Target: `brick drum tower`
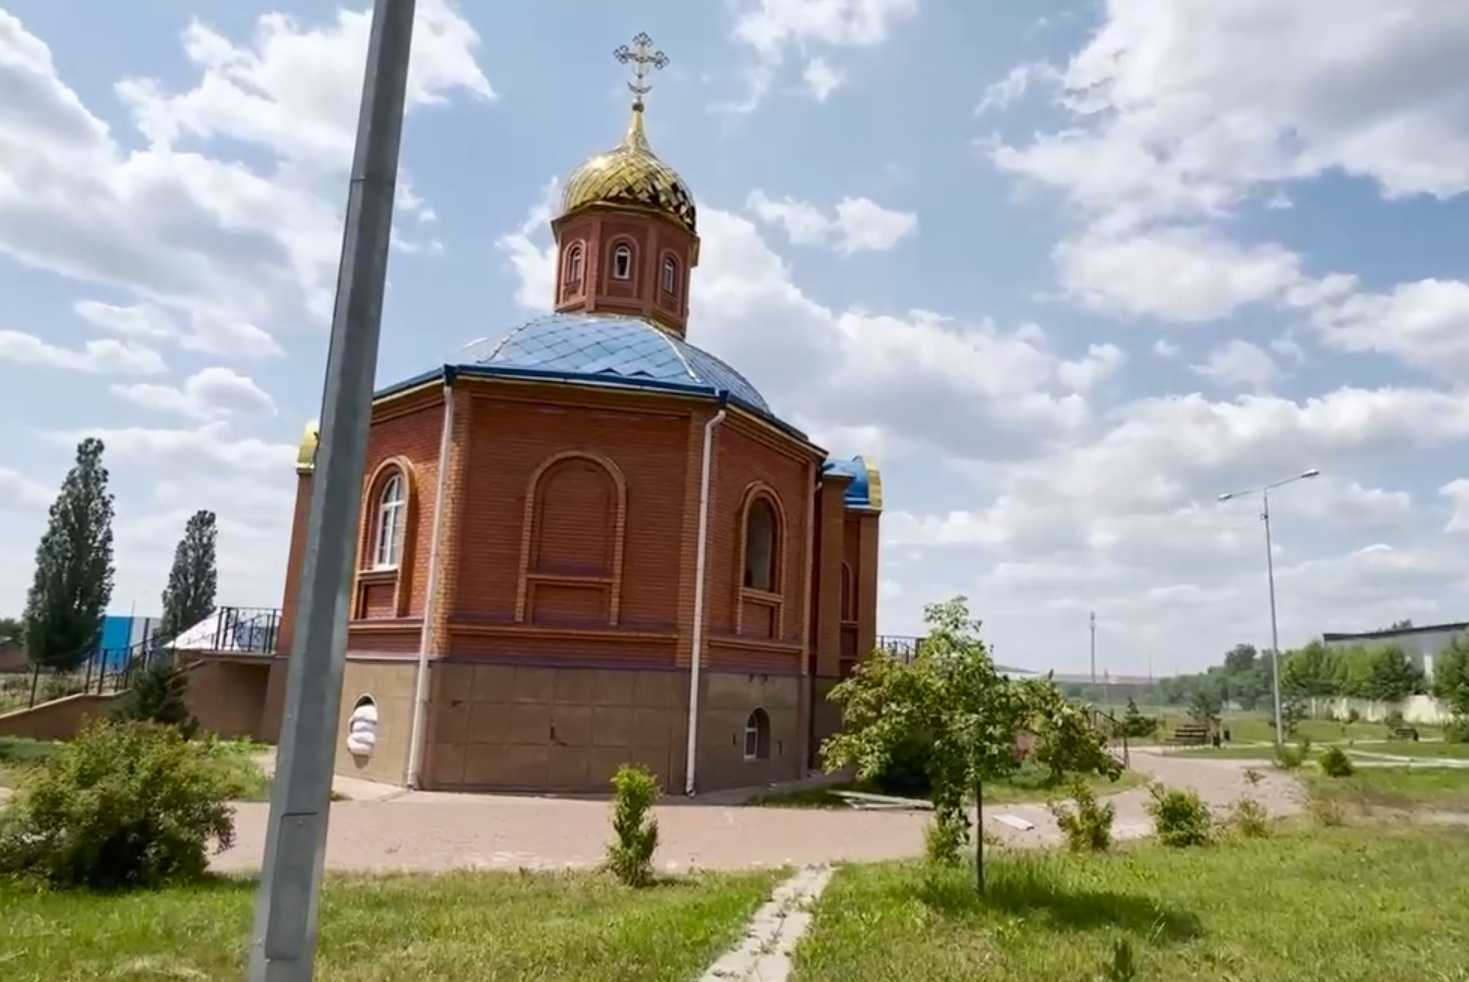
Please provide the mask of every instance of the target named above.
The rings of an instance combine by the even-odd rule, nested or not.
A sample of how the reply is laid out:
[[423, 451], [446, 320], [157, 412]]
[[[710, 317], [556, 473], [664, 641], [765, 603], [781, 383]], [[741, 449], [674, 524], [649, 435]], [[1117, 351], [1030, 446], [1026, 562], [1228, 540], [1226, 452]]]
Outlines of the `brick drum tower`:
[[[689, 297], [700, 248], [693, 195], [678, 174], [654, 154], [643, 129], [647, 70], [666, 61], [642, 34], [618, 54], [634, 67], [632, 114], [622, 142], [572, 172], [553, 229], [558, 248], [554, 312], [464, 348], [461, 358], [377, 392], [373, 404], [340, 727], [338, 771], [434, 789], [605, 791], [612, 772], [625, 761], [648, 765], [669, 791], [703, 791], [800, 777], [837, 721], [824, 695], [874, 642], [881, 479], [862, 457], [836, 461], [778, 415], [740, 372], [689, 342]], [[309, 433], [298, 462], [298, 501], [287, 575], [281, 649], [288, 652], [315, 438]], [[278, 717], [285, 659], [274, 666], [267, 716]]]

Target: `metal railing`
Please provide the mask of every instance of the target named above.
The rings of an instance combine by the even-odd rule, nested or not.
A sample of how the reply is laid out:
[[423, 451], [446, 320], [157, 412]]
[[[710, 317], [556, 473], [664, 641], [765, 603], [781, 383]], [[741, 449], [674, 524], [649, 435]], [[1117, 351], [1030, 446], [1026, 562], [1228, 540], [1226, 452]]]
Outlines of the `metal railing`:
[[263, 654], [275, 654], [280, 626], [281, 610], [276, 608], [224, 606], [217, 609], [212, 642], [208, 650], [219, 652]]
[[[131, 645], [119, 648], [98, 648], [75, 665], [62, 669], [33, 664], [27, 672], [0, 676], [0, 713], [32, 708], [37, 704], [72, 695], [116, 693], [127, 689], [138, 675], [159, 664], [172, 664], [175, 659], [173, 640], [155, 634]], [[213, 624], [189, 638], [189, 643], [178, 650], [221, 653], [270, 655], [275, 653], [279, 637], [281, 610], [277, 608], [221, 606], [211, 614]]]
[[876, 649], [893, 657], [903, 662], [911, 662], [920, 652], [925, 638], [917, 636], [887, 635], [878, 635], [876, 639]]

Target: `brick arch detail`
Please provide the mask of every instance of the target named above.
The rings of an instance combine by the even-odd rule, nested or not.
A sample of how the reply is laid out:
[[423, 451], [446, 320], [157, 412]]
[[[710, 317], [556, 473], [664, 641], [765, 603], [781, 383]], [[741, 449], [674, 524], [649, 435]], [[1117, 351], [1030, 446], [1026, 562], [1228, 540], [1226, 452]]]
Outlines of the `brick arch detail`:
[[[736, 634], [743, 634], [746, 601], [753, 599], [774, 609], [775, 638], [784, 637], [784, 600], [787, 584], [787, 556], [790, 533], [788, 516], [778, 491], [766, 482], [756, 480], [747, 485], [741, 495], [740, 502], [734, 574], [736, 623]], [[768, 502], [774, 511], [776, 523], [774, 548], [775, 566], [774, 590], [767, 592], [745, 587], [744, 582], [749, 515], [754, 502], [762, 499]]]
[[612, 529], [612, 556], [609, 574], [605, 579], [609, 594], [608, 607], [608, 624], [615, 627], [619, 623], [627, 496], [625, 475], [616, 463], [604, 454], [585, 450], [568, 450], [553, 454], [539, 464], [530, 477], [525, 495], [515, 610], [515, 621], [526, 622], [531, 580], [544, 578], [551, 581], [568, 578], [539, 574], [530, 568], [537, 537], [540, 514], [540, 487], [543, 477], [556, 466], [571, 460], [584, 460], [600, 467], [612, 481], [615, 489], [615, 510]]
[[[418, 475], [412, 461], [405, 456], [396, 455], [380, 461], [364, 482], [362, 504], [359, 517], [358, 548], [355, 563], [356, 578], [352, 606], [352, 618], [364, 618], [368, 587], [391, 582], [393, 587], [392, 609], [394, 616], [404, 617], [416, 549], [416, 531], [420, 508]], [[398, 566], [391, 570], [372, 569], [370, 561], [375, 541], [378, 501], [382, 489], [388, 478], [395, 472], [403, 477], [405, 488], [403, 549]]]

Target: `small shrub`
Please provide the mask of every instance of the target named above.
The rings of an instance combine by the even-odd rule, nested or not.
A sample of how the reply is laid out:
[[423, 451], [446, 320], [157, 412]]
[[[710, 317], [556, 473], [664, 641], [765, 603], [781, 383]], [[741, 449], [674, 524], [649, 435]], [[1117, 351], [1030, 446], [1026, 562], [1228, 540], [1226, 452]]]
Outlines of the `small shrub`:
[[221, 851], [233, 843], [233, 811], [226, 803], [230, 789], [218, 770], [174, 728], [150, 723], [114, 723], [99, 720], [22, 778], [15, 800], [0, 816], [0, 872], [37, 878], [53, 885], [110, 888], [156, 885], [200, 877], [206, 868], [208, 840], [216, 839]]
[[1318, 795], [1312, 795], [1309, 801], [1309, 811], [1312, 818], [1317, 824], [1330, 827], [1342, 826], [1345, 822], [1345, 814], [1340, 803], [1334, 799]]
[[1277, 767], [1284, 770], [1294, 770], [1300, 768], [1304, 762], [1304, 754], [1300, 749], [1286, 745], [1277, 745], [1275, 752], [1275, 762]]
[[1361, 719], [1361, 715], [1358, 709], [1354, 708], [1350, 708], [1345, 719], [1348, 724], [1357, 724]]
[[622, 882], [633, 887], [648, 886], [653, 880], [652, 857], [657, 846], [658, 824], [647, 812], [662, 793], [654, 775], [644, 767], [625, 764], [616, 772], [611, 781], [614, 791], [613, 829], [617, 839], [608, 848], [607, 866]]
[[1443, 737], [1446, 742], [1455, 743], [1469, 743], [1469, 716], [1460, 716], [1448, 720], [1443, 726]]
[[1243, 773], [1244, 780], [1252, 787], [1258, 786], [1265, 776], [1259, 771], [1253, 768], [1246, 768]]
[[1112, 803], [1099, 804], [1093, 791], [1084, 781], [1078, 780], [1073, 783], [1071, 795], [1075, 803], [1074, 809], [1069, 807], [1063, 802], [1051, 802], [1049, 807], [1066, 838], [1072, 852], [1103, 852], [1110, 847], [1112, 826], [1116, 810]]
[[960, 861], [961, 851], [967, 842], [968, 832], [963, 819], [949, 813], [936, 811], [933, 818], [924, 830], [925, 857], [929, 863], [937, 865], [957, 865]]
[[1238, 834], [1246, 838], [1264, 838], [1270, 834], [1268, 816], [1262, 805], [1253, 798], [1243, 797], [1235, 802], [1229, 818], [1229, 824]]
[[1175, 847], [1186, 847], [1206, 844], [1210, 841], [1212, 821], [1208, 808], [1196, 792], [1189, 789], [1167, 788], [1160, 784], [1152, 784], [1149, 789], [1151, 798], [1146, 808], [1153, 817], [1158, 837], [1164, 844]]
[[1405, 724], [1405, 720], [1402, 712], [1398, 709], [1392, 709], [1386, 713], [1382, 721], [1389, 731], [1390, 738], [1393, 731], [1404, 728]]
[[192, 738], [198, 727], [198, 721], [189, 711], [186, 700], [189, 681], [186, 672], [171, 665], [164, 664], [155, 666], [141, 673], [121, 700], [112, 717], [118, 720], [148, 721], [177, 727], [185, 739]]
[[1303, 737], [1298, 743], [1299, 752], [1303, 763], [1310, 757], [1313, 746], [1312, 742], [1309, 737]]
[[1331, 746], [1321, 755], [1320, 762], [1321, 768], [1326, 775], [1337, 778], [1349, 776], [1354, 773], [1355, 768], [1349, 757], [1340, 747]]
[[1138, 976], [1137, 964], [1130, 941], [1125, 938], [1114, 939], [1111, 959], [1104, 963], [1100, 978], [1105, 982], [1135, 982]]

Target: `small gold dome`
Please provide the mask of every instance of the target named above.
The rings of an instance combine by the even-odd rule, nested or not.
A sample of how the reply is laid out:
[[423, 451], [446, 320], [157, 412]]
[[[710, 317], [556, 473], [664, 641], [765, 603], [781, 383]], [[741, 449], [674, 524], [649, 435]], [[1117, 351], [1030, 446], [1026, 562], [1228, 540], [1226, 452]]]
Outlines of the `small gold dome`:
[[646, 209], [660, 213], [680, 223], [692, 233], [696, 231], [695, 205], [688, 187], [674, 170], [661, 161], [653, 152], [644, 134], [642, 105], [635, 104], [627, 133], [618, 147], [589, 159], [567, 178], [561, 211], [562, 216], [585, 206], [598, 204]]

